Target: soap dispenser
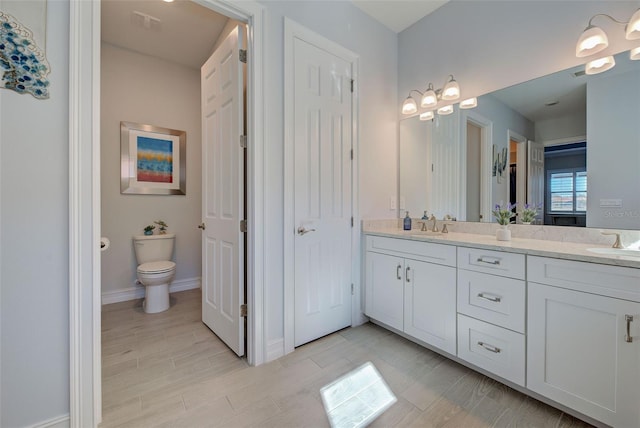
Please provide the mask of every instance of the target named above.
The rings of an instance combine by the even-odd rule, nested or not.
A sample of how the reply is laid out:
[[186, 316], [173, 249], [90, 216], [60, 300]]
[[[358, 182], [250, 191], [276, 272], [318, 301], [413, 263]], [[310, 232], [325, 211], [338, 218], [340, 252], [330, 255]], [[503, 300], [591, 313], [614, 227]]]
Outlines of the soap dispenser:
[[406, 211], [406, 215], [403, 222], [403, 229], [406, 230], [411, 230], [412, 226], [411, 225], [411, 219], [408, 211]]
[[421, 219], [422, 220], [427, 220], [429, 219], [427, 213], [427, 211], [425, 210], [423, 215]]

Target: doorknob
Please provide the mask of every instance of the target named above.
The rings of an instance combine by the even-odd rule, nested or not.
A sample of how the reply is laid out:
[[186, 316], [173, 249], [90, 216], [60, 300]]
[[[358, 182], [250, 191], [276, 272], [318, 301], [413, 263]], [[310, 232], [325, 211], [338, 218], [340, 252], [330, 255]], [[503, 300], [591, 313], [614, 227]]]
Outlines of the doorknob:
[[201, 224], [197, 226], [199, 228], [203, 230], [207, 229], [206, 228], [205, 223], [201, 223]]
[[297, 232], [299, 235], [303, 235], [307, 233], [316, 231], [316, 229], [307, 229], [303, 226], [299, 226], [301, 227], [298, 227]]

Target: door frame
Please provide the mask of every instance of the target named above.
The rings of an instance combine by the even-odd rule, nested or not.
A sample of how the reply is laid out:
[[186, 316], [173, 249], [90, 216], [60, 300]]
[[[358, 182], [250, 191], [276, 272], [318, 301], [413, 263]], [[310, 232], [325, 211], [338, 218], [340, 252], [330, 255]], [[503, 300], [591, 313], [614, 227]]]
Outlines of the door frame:
[[354, 221], [351, 234], [352, 252], [351, 278], [353, 286], [352, 305], [352, 325], [358, 325], [364, 322], [364, 316], [361, 310], [360, 261], [360, 230], [358, 206], [359, 196], [358, 176], [359, 108], [358, 84], [359, 68], [359, 55], [328, 39], [285, 17], [284, 24], [284, 193], [284, 335], [282, 344], [279, 340], [266, 346], [273, 353], [283, 355], [294, 351], [295, 325], [295, 253], [294, 180], [294, 92], [294, 39], [299, 39], [340, 57], [351, 64], [354, 83], [352, 98], [352, 144], [353, 156], [351, 176], [352, 189], [351, 196], [351, 211]]
[[[102, 418], [101, 345], [100, 177], [100, 52], [101, 34], [99, 1], [69, 0], [69, 254], [69, 423], [71, 428], [97, 426]], [[247, 206], [248, 218], [247, 265], [248, 307], [247, 355], [250, 364], [257, 365], [264, 363], [264, 310], [263, 303], [264, 285], [265, 227], [259, 219], [264, 218], [265, 182], [264, 154], [266, 101], [264, 95], [266, 12], [263, 6], [254, 1], [234, 2], [230, 0], [191, 0], [221, 14], [248, 23], [248, 74], [247, 111], [248, 115], [247, 182]]]
[[482, 216], [481, 222], [486, 222], [491, 220], [492, 216], [492, 178], [491, 174], [492, 168], [493, 123], [492, 121], [472, 110], [462, 110], [461, 118], [461, 122], [460, 138], [462, 142], [460, 150], [461, 167], [460, 168], [461, 175], [460, 182], [460, 214], [464, 213], [463, 220], [466, 220], [466, 196], [467, 190], [466, 186], [467, 174], [467, 124], [470, 123], [480, 128], [481, 132], [480, 186], [481, 191], [480, 200], [480, 212]]
[[[516, 188], [516, 202], [521, 203], [526, 203], [527, 199], [527, 138], [508, 128], [507, 135], [507, 147], [508, 159], [510, 159], [510, 144], [513, 139], [517, 144], [517, 168], [516, 177], [517, 181]], [[505, 200], [509, 202], [510, 198], [511, 184], [509, 178], [507, 180]], [[518, 223], [519, 220], [517, 216], [513, 222]], [[511, 162], [507, 162], [508, 168]], [[524, 198], [518, 198], [519, 194]], [[519, 212], [519, 208], [515, 209]]]

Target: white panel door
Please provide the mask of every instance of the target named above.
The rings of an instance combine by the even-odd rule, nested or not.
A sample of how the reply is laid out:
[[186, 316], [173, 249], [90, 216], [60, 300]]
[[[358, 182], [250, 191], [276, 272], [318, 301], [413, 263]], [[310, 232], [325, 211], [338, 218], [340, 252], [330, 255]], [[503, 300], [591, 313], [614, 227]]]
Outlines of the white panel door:
[[240, 30], [237, 26], [201, 68], [202, 148], [203, 173], [202, 192], [203, 223], [204, 227], [202, 242], [202, 321], [238, 355], [244, 355], [244, 319], [240, 313], [240, 307], [244, 302], [244, 234], [240, 232], [240, 223], [244, 214], [243, 180], [244, 175], [243, 150], [238, 142], [243, 130], [243, 67], [239, 60], [239, 50], [242, 43]]
[[438, 218], [442, 218], [448, 214], [457, 218], [461, 217], [459, 210], [460, 178], [460, 147], [459, 110], [449, 115], [438, 115], [435, 120], [431, 122], [431, 167], [432, 171], [431, 178], [430, 206], [423, 208], [430, 211]]
[[351, 179], [352, 117], [351, 64], [343, 59], [296, 37], [294, 44], [294, 217], [295, 224], [294, 261], [295, 324], [294, 345], [298, 346], [345, 327], [351, 325]]
[[544, 202], [545, 198], [544, 191], [544, 182], [545, 178], [544, 167], [544, 144], [528, 140], [527, 167], [527, 203], [540, 207], [538, 217], [544, 216]]

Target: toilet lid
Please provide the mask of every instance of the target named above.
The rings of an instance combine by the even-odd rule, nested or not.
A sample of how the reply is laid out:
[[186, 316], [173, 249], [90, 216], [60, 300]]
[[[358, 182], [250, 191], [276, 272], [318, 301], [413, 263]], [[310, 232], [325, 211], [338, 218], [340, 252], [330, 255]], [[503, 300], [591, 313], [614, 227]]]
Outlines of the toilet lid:
[[149, 262], [142, 264], [138, 266], [137, 271], [143, 273], [162, 273], [167, 272], [175, 268], [175, 263], [170, 261], [157, 261], [155, 262]]

